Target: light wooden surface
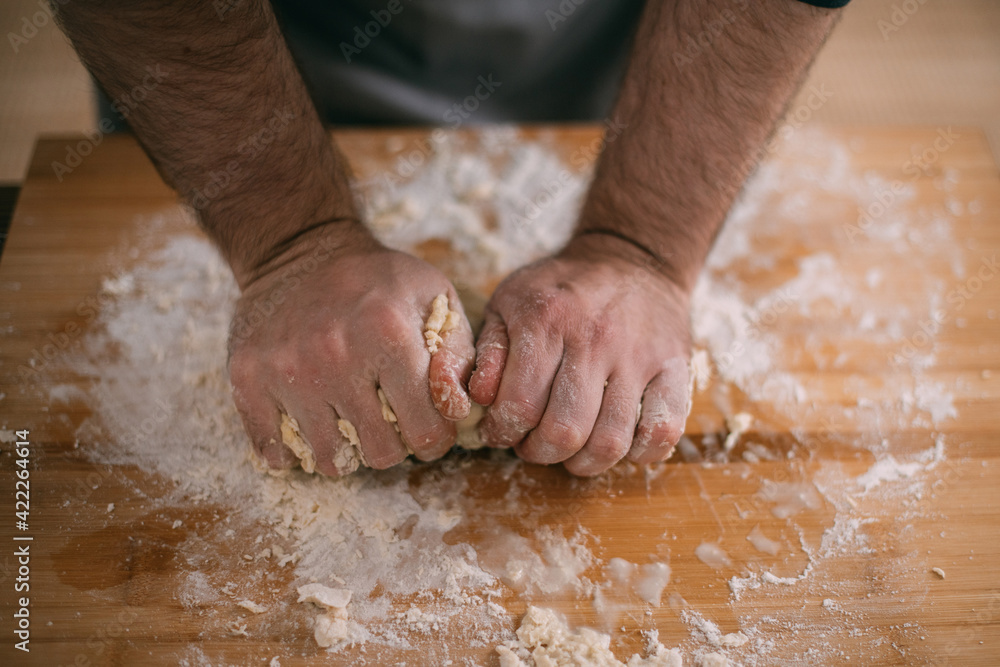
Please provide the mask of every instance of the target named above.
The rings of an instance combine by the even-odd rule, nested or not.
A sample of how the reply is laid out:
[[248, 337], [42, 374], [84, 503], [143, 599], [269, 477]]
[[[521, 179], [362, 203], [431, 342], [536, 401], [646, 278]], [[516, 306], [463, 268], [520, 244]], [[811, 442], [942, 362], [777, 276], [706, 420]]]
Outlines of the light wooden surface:
[[[600, 538], [595, 555], [644, 562], [649, 554], [668, 553], [673, 576], [663, 598], [677, 592], [690, 608], [716, 621], [725, 633], [748, 628], [775, 644], [768, 655], [732, 654], [747, 664], [996, 664], [1000, 650], [1000, 379], [1000, 282], [990, 279], [966, 306], [964, 328], [948, 323], [937, 337], [941, 352], [926, 373], [954, 389], [957, 416], [931, 428], [886, 419], [877, 434], [898, 458], [929, 447], [932, 434], [943, 434], [947, 457], [925, 475], [923, 496], [870, 494], [836, 507], [829, 499], [789, 520], [775, 518], [758, 494], [762, 479], [814, 481], [856, 477], [872, 467], [874, 456], [851, 442], [875, 435], [871, 420], [823, 421], [824, 408], [854, 404], [868, 390], [874, 397], [900, 370], [886, 363], [886, 352], [899, 343], [840, 341], [835, 314], [796, 318], [785, 332], [788, 355], [775, 363], [811, 385], [811, 408], [792, 415], [773, 411], [766, 401], [743, 400], [741, 406], [764, 418], [753, 438], [791, 456], [773, 461], [708, 464], [676, 456], [654, 479], [626, 469], [594, 482], [576, 483], [557, 468], [524, 467], [520, 473], [546, 491], [554, 524], [565, 523], [564, 510]], [[88, 414], [82, 406], [49, 406], [48, 384], [66, 379], [50, 373], [41, 385], [22, 381], [16, 369], [78, 317], [77, 305], [92, 295], [137, 237], [136, 216], [176, 211], [176, 201], [131, 138], [112, 137], [60, 184], [49, 166], [65, 154], [66, 138], [39, 142], [0, 266], [2, 425], [6, 429], [29, 428], [34, 443], [32, 477], [32, 653], [12, 651], [13, 575], [12, 445], [2, 444], [2, 506], [9, 509], [0, 520], [2, 625], [0, 651], [4, 664], [175, 664], [194, 646], [213, 664], [263, 664], [279, 653], [283, 664], [351, 664], [366, 657], [360, 649], [330, 656], [315, 648], [302, 609], [279, 618], [251, 619], [250, 638], [236, 637], [203, 622], [207, 613], [246, 617], [237, 610], [187, 609], [176, 600], [186, 538], [201, 535], [229, 509], [194, 505], [182, 509], [187, 529], [171, 530], [172, 516], [143, 514], [135, 489], [156, 494], [164, 483], [136, 469], [93, 466], [74, 448], [74, 429]], [[957, 216], [952, 233], [970, 276], [983, 256], [1000, 249], [1000, 178], [982, 133], [966, 128], [930, 172], [914, 182], [917, 204], [940, 205], [946, 195], [933, 185], [943, 172], [958, 173], [962, 193], [981, 202], [983, 214]], [[808, 581], [733, 600], [726, 581], [768, 563], [787, 577], [803, 571], [812, 556], [792, 548], [774, 563], [743, 539], [753, 526], [815, 547], [838, 518], [859, 520], [866, 547], [830, 553]], [[933, 142], [936, 129], [831, 129], [830, 134], [857, 147], [853, 159], [859, 170], [897, 179], [912, 146]], [[457, 539], [478, 540], [477, 528], [498, 521], [517, 528], [524, 519], [502, 512], [493, 502], [505, 489], [490, 460], [464, 454], [459, 474], [468, 477], [470, 520]], [[690, 637], [678, 605], [663, 604], [644, 618], [646, 607], [634, 606], [612, 641], [620, 656], [639, 649], [638, 627], [657, 627], [666, 646], [682, 644]], [[891, 302], [923, 302], [908, 272], [945, 271], [904, 254], [870, 257], [857, 253], [856, 271], [878, 265], [899, 287], [885, 296]], [[444, 645], [451, 660], [495, 665], [491, 648], [449, 645], [449, 637], [415, 638], [421, 649], [394, 656], [401, 664], [441, 664]], [[357, 131], [337, 137], [359, 173], [368, 176], [387, 162], [385, 132]], [[834, 371], [794, 352], [810, 334], [833, 349], [854, 345], [853, 363]], [[725, 432], [721, 411], [706, 393], [698, 393], [688, 428], [688, 437]], [[696, 546], [718, 539], [735, 563], [716, 572], [693, 556]], [[266, 563], [230, 574], [239, 581], [271, 576], [271, 585], [291, 587], [291, 572]], [[544, 601], [565, 611], [574, 623], [595, 623], [592, 608], [568, 597]], [[594, 138], [593, 129], [560, 130], [559, 142], [568, 149]], [[793, 243], [774, 249], [779, 269], [798, 252]], [[513, 593], [504, 602], [513, 613], [523, 612], [526, 603]], [[190, 233], [177, 218], [164, 226], [164, 233]], [[99, 510], [113, 501], [118, 509], [111, 520]], [[930, 571], [933, 566], [947, 572], [943, 581]]]

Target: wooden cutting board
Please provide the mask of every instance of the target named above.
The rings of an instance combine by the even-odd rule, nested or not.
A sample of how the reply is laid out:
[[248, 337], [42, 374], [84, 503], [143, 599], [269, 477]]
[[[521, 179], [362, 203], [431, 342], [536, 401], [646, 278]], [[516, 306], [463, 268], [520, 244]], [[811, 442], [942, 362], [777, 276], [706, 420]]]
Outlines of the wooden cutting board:
[[[861, 223], [856, 203], [819, 178], [766, 205], [756, 216], [797, 215], [803, 230], [817, 230], [807, 249], [794, 233], [769, 241], [770, 269], [734, 261], [732, 279], [761, 291], [804, 270], [802, 256], [826, 248], [846, 276], [869, 281], [887, 312], [901, 304], [913, 306], [888, 333], [873, 324], [870, 336], [844, 335], [845, 307], [837, 308], [837, 276], [829, 275], [830, 294], [770, 331], [781, 343], [765, 376], [779, 369], [808, 389], [797, 407], [782, 406], [716, 375], [710, 387], [697, 392], [687, 431], [690, 447], [651, 474], [627, 468], [582, 485], [557, 468], [519, 467], [519, 483], [539, 489], [547, 508], [530, 521], [585, 526], [596, 559], [667, 560], [673, 572], [659, 607], [628, 598], [616, 622], [612, 646], [621, 658], [641, 649], [641, 630], [657, 628], [665, 646], [681, 646], [689, 657], [714, 649], [692, 611], [729, 633], [742, 630], [752, 641], [727, 653], [743, 664], [997, 664], [1000, 640], [1000, 278], [987, 270], [1000, 248], [1000, 178], [981, 131], [960, 127], [931, 155], [943, 128], [843, 128], [823, 130], [822, 138], [843, 147], [851, 172], [872, 183], [864, 211], [873, 216], [861, 231], [880, 244], [858, 242], [848, 229]], [[311, 641], [310, 611], [294, 604], [281, 614], [252, 615], [229, 600], [191, 605], [180, 598], [190, 544], [235, 511], [230, 507], [192, 503], [173, 514], [146, 512], [144, 496], [160, 495], [170, 483], [134, 467], [96, 465], [84, 453], [100, 443], [77, 439], [76, 430], [92, 414], [85, 401], [54, 401], [51, 387], [71, 383], [89, 392], [88, 380], [61, 369], [60, 361], [89, 332], [84, 305], [100, 296], [102, 280], [152, 253], [140, 222], [158, 216], [164, 238], [193, 231], [134, 139], [106, 136], [67, 174], [54, 169], [81, 140], [64, 137], [39, 140], [0, 264], [0, 426], [7, 430], [0, 461], [2, 629], [0, 649], [3, 664], [264, 664], [277, 655], [283, 664], [498, 664], [492, 649], [437, 632], [413, 636], [409, 650], [353, 648], [327, 655]], [[469, 480], [469, 521], [453, 537], [479, 546], [478, 522], [498, 521], [520, 531], [528, 520], [492, 507], [507, 489], [487, 457], [454, 454], [443, 464], [421, 468], [419, 475], [444, 468]], [[425, 131], [338, 132], [338, 140], [362, 181], [391, 168], [404, 153], [426, 143]], [[242, 586], [267, 578], [272, 597], [294, 603], [293, 571], [267, 559], [226, 574]], [[26, 531], [15, 528], [16, 449], [9, 432], [29, 430], [30, 514]], [[566, 156], [596, 141], [598, 128], [525, 128], [521, 141], [543, 138]], [[564, 593], [530, 600], [564, 611], [573, 624], [602, 625], [589, 601]], [[726, 417], [739, 409], [756, 417], [726, 461], [705, 459], [727, 433]], [[913, 211], [913, 225], [895, 247], [880, 234], [879, 193], [890, 209]], [[30, 595], [30, 654], [15, 650], [15, 614], [23, 595]], [[819, 491], [782, 517], [781, 483]], [[15, 593], [19, 575], [15, 549], [30, 546], [30, 593]], [[777, 557], [761, 551], [745, 538], [756, 525], [782, 545]], [[952, 315], [926, 342], [917, 332], [933, 306]], [[928, 362], [918, 369], [889, 361], [909, 341]], [[726, 551], [730, 563], [712, 567], [694, 554], [706, 542]], [[893, 395], [911, 379], [936, 392], [933, 400]], [[768, 160], [779, 165], [812, 159], [801, 145], [797, 151], [778, 149]], [[529, 599], [509, 591], [497, 598], [518, 620]], [[424, 245], [429, 261], [447, 261], [448, 246]], [[215, 571], [233, 566], [223, 555], [200, 566]], [[960, 316], [946, 297], [965, 288]], [[947, 300], [928, 307], [928, 284]], [[479, 289], [488, 290], [501, 276], [483, 276]], [[795, 208], [796, 197], [825, 204]], [[587, 575], [601, 581], [600, 563]]]

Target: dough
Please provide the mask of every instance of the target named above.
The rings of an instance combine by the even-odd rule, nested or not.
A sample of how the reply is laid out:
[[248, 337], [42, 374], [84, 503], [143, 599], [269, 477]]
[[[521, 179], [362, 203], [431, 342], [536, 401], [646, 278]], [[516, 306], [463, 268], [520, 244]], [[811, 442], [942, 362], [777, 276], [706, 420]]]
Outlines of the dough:
[[315, 470], [315, 459], [312, 447], [307, 442], [302, 435], [297, 421], [286, 414], [282, 414], [281, 426], [280, 428], [283, 442], [300, 460], [301, 469], [307, 473], [313, 473]]
[[299, 594], [298, 601], [312, 603], [326, 610], [325, 614], [317, 617], [314, 629], [314, 637], [318, 645], [324, 648], [333, 646], [350, 639], [350, 630], [347, 607], [351, 598], [351, 591], [346, 589], [335, 589], [317, 583], [301, 586], [297, 589]]
[[400, 439], [408, 454], [413, 455], [414, 453], [412, 449], [402, 436], [398, 423], [398, 420], [387, 399], [381, 387], [378, 387], [377, 393], [381, 406], [381, 411], [383, 419], [387, 422], [391, 424], [395, 431], [400, 435]]
[[361, 465], [367, 466], [367, 462], [364, 459], [361, 449], [361, 444], [356, 429], [351, 422], [345, 419], [339, 419], [337, 423], [341, 433], [348, 442], [348, 446], [341, 447], [336, 453], [334, 457], [334, 464], [341, 473], [346, 474], [353, 472]]
[[[282, 441], [300, 460], [300, 466], [305, 473], [315, 473], [315, 457], [312, 447], [302, 436], [298, 421], [282, 413], [281, 429]], [[361, 465], [367, 465], [361, 452], [359, 439], [355, 427], [347, 419], [339, 419], [337, 423], [340, 431], [344, 438], [348, 441], [348, 445], [342, 447], [336, 452], [333, 462], [339, 471], [345, 474], [355, 471]]]
[[482, 448], [486, 444], [480, 439], [478, 426], [485, 413], [485, 408], [475, 402], [471, 402], [469, 415], [467, 417], [456, 424], [457, 429], [456, 444], [463, 449], [472, 450], [477, 450]]
[[328, 610], [343, 611], [346, 616], [346, 609], [353, 593], [346, 589], [334, 589], [318, 583], [299, 586], [297, 590], [299, 594], [298, 602], [309, 602]]
[[440, 294], [433, 300], [431, 312], [425, 324], [424, 331], [424, 337], [431, 355], [435, 354], [443, 342], [443, 335], [452, 330], [459, 328], [462, 316], [456, 311], [450, 309], [449, 302], [447, 294]]
[[381, 406], [381, 412], [384, 420], [392, 424], [397, 433], [400, 432], [398, 424], [398, 420], [387, 399], [381, 387], [377, 388], [377, 393]]
[[733, 448], [741, 436], [749, 430], [753, 424], [754, 419], [751, 414], [744, 412], [738, 412], [731, 416], [727, 416], [726, 421], [729, 432], [726, 437], [724, 444], [724, 450], [728, 452]]
[[590, 667], [682, 667], [682, 657], [676, 649], [667, 650], [658, 641], [647, 647], [647, 657], [632, 655], [626, 663], [619, 661], [610, 650], [610, 635], [587, 628], [571, 630], [563, 619], [553, 610], [530, 606], [516, 633], [518, 640], [497, 646], [501, 667], [562, 667], [572, 665], [586, 665]]

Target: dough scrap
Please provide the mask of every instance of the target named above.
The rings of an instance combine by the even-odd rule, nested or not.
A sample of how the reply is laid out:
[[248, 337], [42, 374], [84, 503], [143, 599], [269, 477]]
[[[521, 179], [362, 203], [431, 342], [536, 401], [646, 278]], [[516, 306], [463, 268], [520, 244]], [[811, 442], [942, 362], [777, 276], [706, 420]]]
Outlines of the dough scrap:
[[246, 599], [244, 599], [237, 602], [238, 606], [255, 614], [260, 614], [266, 612], [268, 608], [253, 601]]
[[346, 589], [334, 589], [318, 583], [314, 583], [301, 586], [297, 589], [299, 596], [298, 601], [314, 604], [326, 610], [324, 614], [316, 618], [314, 630], [314, 638], [320, 647], [327, 648], [334, 646], [351, 638], [351, 629], [349, 624], [347, 607], [350, 601], [352, 592]]
[[727, 416], [726, 421], [729, 432], [726, 437], [724, 444], [724, 450], [728, 452], [733, 448], [741, 436], [748, 431], [753, 424], [754, 420], [753, 415], [745, 412], [738, 412], [731, 416]]
[[339, 419], [337, 423], [338, 428], [343, 436], [349, 442], [348, 446], [341, 447], [336, 453], [333, 462], [339, 471], [345, 474], [353, 472], [358, 469], [361, 465], [368, 465], [364, 458], [361, 449], [361, 444], [356, 429], [352, 423], [345, 419]]
[[498, 646], [496, 650], [500, 658], [501, 667], [559, 667], [565, 665], [586, 665], [590, 667], [682, 667], [682, 657], [677, 649], [667, 649], [657, 641], [648, 643], [647, 656], [633, 655], [624, 663], [618, 660], [610, 649], [610, 635], [588, 628], [570, 629], [564, 619], [553, 610], [530, 605], [516, 633], [518, 639]]
[[449, 302], [447, 294], [439, 294], [433, 301], [430, 315], [426, 321], [424, 329], [424, 336], [428, 349], [432, 355], [438, 351], [443, 341], [443, 335], [452, 330], [459, 328], [461, 320], [461, 313], [450, 309]]
[[384, 421], [390, 423], [396, 432], [400, 435], [400, 439], [404, 447], [409, 455], [413, 455], [414, 451], [412, 449], [402, 436], [398, 423], [398, 419], [388, 402], [388, 400], [380, 386], [377, 393], [381, 406], [381, 411]]
[[300, 460], [300, 464], [303, 471], [307, 473], [313, 473], [315, 470], [315, 457], [312, 448], [304, 438], [301, 433], [298, 421], [283, 413], [280, 428], [283, 442]]
[[309, 602], [328, 610], [341, 611], [346, 615], [346, 609], [353, 593], [347, 589], [332, 588], [318, 583], [313, 583], [298, 587], [297, 591], [299, 595], [298, 602]]
[[380, 386], [377, 390], [377, 395], [381, 404], [381, 413], [384, 420], [392, 424], [397, 433], [400, 432], [397, 417], [389, 404], [387, 398]]

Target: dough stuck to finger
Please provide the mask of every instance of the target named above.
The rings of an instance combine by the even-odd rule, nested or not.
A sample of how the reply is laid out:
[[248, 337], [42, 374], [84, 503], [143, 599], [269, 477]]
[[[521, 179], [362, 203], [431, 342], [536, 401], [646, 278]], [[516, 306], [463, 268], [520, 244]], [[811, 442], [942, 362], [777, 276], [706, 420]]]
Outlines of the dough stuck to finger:
[[450, 309], [448, 295], [442, 293], [435, 297], [432, 303], [431, 313], [426, 321], [424, 329], [424, 337], [429, 351], [432, 355], [437, 352], [443, 342], [443, 335], [450, 331], [460, 327], [461, 319], [461, 313]]
[[360, 440], [356, 429], [352, 423], [345, 419], [338, 419], [337, 425], [341, 433], [348, 442], [346, 446], [341, 447], [335, 454], [333, 462], [337, 469], [343, 474], [348, 474], [354, 472], [362, 465], [368, 466], [362, 453]]
[[398, 419], [388, 402], [387, 398], [381, 388], [377, 388], [377, 393], [381, 406], [381, 413], [384, 420], [392, 425], [398, 434], [399, 432]]
[[382, 389], [378, 387], [377, 395], [381, 404], [381, 411], [384, 421], [390, 423], [394, 429], [400, 436], [400, 440], [409, 455], [415, 454], [412, 449], [402, 436], [400, 428], [398, 424], [398, 419], [390, 405]]
[[283, 413], [280, 428], [283, 442], [300, 460], [300, 465], [303, 471], [307, 473], [313, 473], [315, 470], [315, 458], [312, 448], [303, 437], [300, 430], [298, 422], [294, 419]]

